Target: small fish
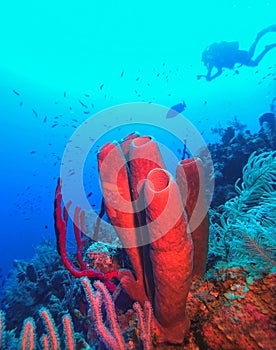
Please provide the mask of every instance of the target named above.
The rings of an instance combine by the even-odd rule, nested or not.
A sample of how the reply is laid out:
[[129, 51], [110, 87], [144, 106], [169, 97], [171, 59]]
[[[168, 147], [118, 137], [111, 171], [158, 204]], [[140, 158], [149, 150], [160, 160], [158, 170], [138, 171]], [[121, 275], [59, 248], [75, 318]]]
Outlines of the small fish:
[[89, 107], [80, 100], [78, 100], [79, 102], [84, 108], [88, 108]]
[[34, 114], [36, 118], [37, 116], [38, 118], [38, 113], [33, 109], [32, 110]]
[[140, 78], [138, 77], [137, 76], [136, 81], [139, 81]]
[[78, 122], [78, 120], [76, 119], [71, 119], [73, 120], [71, 121]]
[[84, 114], [89, 114], [91, 112], [87, 111], [83, 111]]
[[88, 94], [84, 94], [85, 97], [89, 98], [91, 96]]
[[45, 124], [47, 120], [47, 117], [46, 115], [43, 121]]
[[23, 104], [23, 101], [22, 100], [19, 104], [20, 108]]
[[87, 196], [87, 198], [91, 197], [92, 193], [91, 191]]
[[82, 314], [78, 309], [74, 309], [73, 311], [75, 316], [80, 320], [86, 319], [85, 318]]
[[24, 272], [20, 272], [16, 275], [17, 279], [17, 280], [19, 283], [24, 281], [26, 276]]
[[75, 170], [74, 169], [70, 169], [68, 173], [69, 176], [71, 176], [75, 174]]
[[123, 77], [124, 73], [124, 71], [122, 71], [120, 76]]
[[101, 91], [103, 88], [104, 84], [101, 84], [100, 89]]
[[167, 119], [172, 118], [176, 116], [182, 112], [186, 109], [186, 104], [184, 100], [182, 102], [171, 107], [166, 116]]
[[64, 91], [64, 95], [63, 93], [64, 98], [66, 98], [66, 91]]
[[37, 152], [35, 151], [31, 151], [30, 154], [35, 154]]
[[12, 90], [14, 93], [15, 94], [18, 96], [20, 96], [20, 93], [17, 91], [16, 90]]
[[58, 123], [54, 124], [50, 127], [52, 128], [56, 127], [58, 124], [56, 124]]

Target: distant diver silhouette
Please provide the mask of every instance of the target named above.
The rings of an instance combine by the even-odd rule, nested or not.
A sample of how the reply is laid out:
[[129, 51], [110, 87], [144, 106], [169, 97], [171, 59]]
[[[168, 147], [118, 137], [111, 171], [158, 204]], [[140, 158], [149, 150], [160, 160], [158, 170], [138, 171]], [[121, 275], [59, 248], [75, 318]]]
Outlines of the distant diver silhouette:
[[[197, 78], [200, 79], [204, 77], [208, 81], [210, 81], [222, 74], [223, 68], [234, 69], [235, 65], [239, 63], [239, 67], [243, 65], [252, 67], [257, 66], [266, 54], [272, 49], [276, 47], [276, 43], [269, 45], [265, 46], [262, 52], [254, 59], [253, 58], [255, 51], [257, 45], [259, 41], [266, 33], [271, 32], [276, 32], [276, 24], [273, 24], [258, 33], [255, 40], [251, 46], [248, 51], [244, 50], [239, 50], [239, 41], [231, 42], [227, 42], [225, 41], [217, 43], [213, 43], [204, 50], [202, 54], [202, 61], [208, 70], [206, 75], [197, 75]], [[212, 75], [213, 68], [217, 69], [216, 73]]]

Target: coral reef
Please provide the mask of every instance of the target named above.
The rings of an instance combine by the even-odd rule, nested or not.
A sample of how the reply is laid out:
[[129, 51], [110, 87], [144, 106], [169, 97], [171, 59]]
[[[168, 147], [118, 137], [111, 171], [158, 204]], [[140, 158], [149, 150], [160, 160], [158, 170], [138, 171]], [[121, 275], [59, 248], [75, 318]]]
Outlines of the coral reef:
[[[6, 326], [10, 329], [16, 329], [18, 324], [22, 324], [25, 318], [35, 314], [41, 307], [47, 305], [51, 311], [55, 319], [59, 319], [66, 310], [72, 310], [77, 306], [75, 303], [78, 299], [79, 282], [71, 277], [70, 273], [63, 266], [58, 255], [51, 244], [45, 241], [40, 245], [35, 248], [35, 254], [32, 260], [28, 262], [24, 261], [14, 261], [14, 267], [3, 288], [3, 297], [1, 302], [3, 310], [14, 310], [14, 312], [9, 314], [6, 320]], [[76, 296], [72, 302], [72, 295]]]
[[[186, 311], [191, 321], [191, 325], [182, 345], [155, 344], [154, 349], [174, 350], [202, 350], [206, 349], [215, 350], [224, 349], [228, 350], [237, 349], [244, 350], [251, 349], [256, 350], [261, 349], [266, 350], [274, 348], [274, 341], [276, 334], [276, 325], [275, 321], [276, 311], [275, 295], [276, 274], [266, 273], [258, 279], [254, 280], [247, 270], [242, 268], [230, 268], [225, 270], [217, 270], [212, 278], [197, 279], [192, 282], [187, 301]], [[147, 342], [148, 337], [143, 335], [142, 328], [149, 334], [145, 327], [150, 323], [143, 323], [145, 309], [139, 317], [137, 308], [134, 304], [133, 308], [122, 314], [116, 309], [117, 327], [120, 327], [125, 345], [125, 349], [150, 349], [151, 344], [147, 347], [143, 345], [142, 336]], [[76, 343], [76, 349], [103, 349], [101, 343], [94, 334], [95, 321], [89, 313], [82, 323], [82, 328], [78, 334], [75, 330], [79, 325], [79, 318], [72, 317], [72, 332], [73, 338]], [[17, 350], [22, 339], [15, 335], [15, 331], [4, 325], [4, 315], [3, 311], [0, 315], [0, 341], [3, 340], [1, 349]], [[66, 340], [63, 332], [64, 320], [56, 321], [52, 318], [52, 323], [59, 334], [59, 342], [64, 345]], [[39, 339], [45, 332], [44, 326], [37, 321], [36, 330]], [[6, 314], [7, 320], [16, 309], [11, 305]], [[103, 314], [103, 318], [97, 322], [102, 322], [102, 327], [110, 327]], [[18, 333], [23, 325], [17, 322], [16, 326]], [[32, 317], [38, 320], [38, 310]], [[91, 292], [96, 297], [97, 289]], [[63, 318], [68, 315], [63, 310]], [[52, 315], [48, 309], [47, 314]], [[42, 346], [37, 348], [46, 349]]]
[[[220, 141], [216, 143], [211, 143], [207, 146], [211, 154], [215, 171], [215, 178], [216, 184], [212, 202], [212, 207], [217, 207], [224, 203], [235, 195], [235, 182], [242, 177], [242, 169], [246, 164], [250, 155], [254, 152], [261, 153], [275, 150], [276, 128], [272, 126], [272, 122], [268, 123], [267, 118], [260, 116], [260, 130], [256, 133], [251, 133], [250, 130], [246, 129], [246, 125], [242, 124], [235, 116], [234, 120], [229, 122], [229, 126], [225, 129], [220, 126], [212, 129], [213, 133], [220, 135]], [[205, 165], [208, 161], [204, 154], [200, 155]], [[275, 117], [274, 115], [274, 126], [275, 124]]]
[[[183, 349], [210, 349], [214, 350], [225, 349], [225, 350], [236, 349], [246, 350], [247, 349], [273, 349], [276, 332], [276, 324], [275, 320], [276, 312], [276, 304], [275, 300], [276, 286], [276, 274], [265, 274], [259, 279], [253, 281], [246, 269], [240, 268], [238, 269], [232, 268], [225, 270], [218, 270], [216, 276], [203, 282], [199, 281], [195, 281], [191, 288], [191, 297], [188, 301], [187, 309], [192, 321], [190, 333], [186, 340], [187, 344]], [[197, 345], [195, 348], [195, 340]]]
[[[62, 263], [60, 257], [52, 244], [48, 241], [44, 241], [35, 248], [35, 256], [29, 261], [14, 261], [14, 268], [8, 277], [3, 287], [3, 296], [1, 302], [1, 309], [6, 312], [5, 323], [5, 344], [0, 349], [18, 349], [19, 339], [21, 329], [25, 320], [30, 317], [37, 319], [39, 311], [42, 307], [47, 307], [52, 316], [54, 322], [58, 325], [62, 323], [62, 317], [69, 312], [74, 320], [76, 331], [81, 330], [83, 323], [78, 317], [79, 310], [83, 299], [81, 292], [81, 284], [79, 280], [74, 278]], [[42, 323], [38, 322], [36, 326], [36, 330], [40, 338], [44, 330]]]
[[[52, 347], [74, 349], [167, 349], [191, 350], [248, 349], [273, 349], [276, 335], [275, 271], [276, 173], [275, 151], [271, 151], [263, 118], [262, 128], [258, 134], [252, 136], [238, 121], [222, 132], [223, 137], [220, 145], [213, 145], [216, 172], [223, 174], [219, 181], [221, 188], [231, 190], [227, 202], [218, 194], [215, 200], [215, 208], [210, 211], [210, 230], [207, 272], [203, 278], [207, 252], [208, 216], [199, 214], [205, 210], [204, 195], [197, 189], [202, 175], [201, 164], [198, 159], [184, 160], [178, 170], [177, 183], [163, 167], [162, 160], [154, 149], [155, 160], [144, 164], [140, 160], [150, 152], [146, 150], [153, 138], [131, 134], [119, 143], [108, 144], [100, 153], [100, 173], [107, 212], [125, 249], [118, 249], [118, 245], [106, 244], [91, 241], [84, 235], [89, 226], [86, 222], [91, 216], [82, 214], [80, 208], [75, 209], [74, 225], [76, 253], [72, 254], [65, 243], [69, 204], [62, 210], [61, 182], [57, 188], [55, 206], [57, 252], [49, 242], [43, 242], [36, 249], [34, 258], [29, 261], [15, 261], [13, 270], [4, 284], [0, 315], [0, 350], [32, 349], [36, 342], [37, 349], [47, 349], [47, 344], [52, 343]], [[201, 222], [204, 235], [201, 240], [191, 220], [193, 211], [202, 218]], [[118, 182], [109, 166], [104, 166], [105, 160], [113, 149], [120, 158], [120, 162], [112, 155], [112, 169], [119, 175]], [[233, 158], [241, 154], [241, 148], [247, 156], [239, 164], [229, 158], [231, 165], [221, 164], [233, 151]], [[124, 208], [116, 206], [116, 191], [136, 207], [130, 207], [128, 202]], [[103, 235], [114, 237], [114, 233], [100, 227]], [[200, 198], [200, 205], [196, 211], [193, 197]], [[228, 173], [227, 166], [235, 166], [235, 174]], [[236, 169], [243, 181], [236, 182]], [[169, 230], [166, 225], [171, 220], [175, 221]], [[250, 150], [258, 146], [258, 152], [251, 154]], [[182, 172], [186, 174], [186, 182], [181, 180]], [[194, 240], [194, 257], [190, 252]], [[146, 240], [155, 235], [156, 241]], [[156, 169], [156, 162], [163, 168]], [[131, 165], [133, 156], [137, 161]], [[131, 209], [126, 216], [125, 209]], [[196, 250], [203, 251], [201, 256]], [[93, 285], [89, 282], [96, 279]]]

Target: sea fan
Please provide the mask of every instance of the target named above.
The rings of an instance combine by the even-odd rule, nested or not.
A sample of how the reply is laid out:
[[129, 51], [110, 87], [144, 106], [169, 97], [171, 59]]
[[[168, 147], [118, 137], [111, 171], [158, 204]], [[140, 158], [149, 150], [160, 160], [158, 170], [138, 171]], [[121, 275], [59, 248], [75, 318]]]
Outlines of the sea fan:
[[276, 230], [275, 226], [276, 218], [276, 151], [260, 153], [259, 155], [253, 153], [248, 160], [248, 162], [243, 170], [243, 181], [239, 187], [237, 182], [235, 187], [238, 195], [228, 201], [216, 211], [211, 211], [211, 231], [210, 252], [220, 256], [222, 260], [218, 265], [237, 266], [246, 266], [249, 270], [262, 271], [276, 266]]
[[242, 199], [238, 201], [247, 206], [253, 206], [258, 205], [260, 201], [265, 200], [267, 196], [271, 199], [271, 195], [273, 192], [275, 197], [276, 185], [276, 151], [271, 152], [266, 152], [262, 153], [257, 156], [255, 152], [251, 154], [246, 165], [243, 170], [243, 182], [240, 188], [238, 185], [239, 179], [236, 183], [235, 188], [237, 192]]

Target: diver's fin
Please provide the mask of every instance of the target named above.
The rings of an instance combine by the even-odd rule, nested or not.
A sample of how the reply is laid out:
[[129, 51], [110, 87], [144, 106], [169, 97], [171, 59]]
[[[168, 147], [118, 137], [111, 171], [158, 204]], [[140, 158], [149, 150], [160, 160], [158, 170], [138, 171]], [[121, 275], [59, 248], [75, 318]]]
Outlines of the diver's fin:
[[262, 30], [257, 34], [257, 38], [261, 38], [264, 35], [269, 32], [276, 32], [276, 24], [273, 24]]

